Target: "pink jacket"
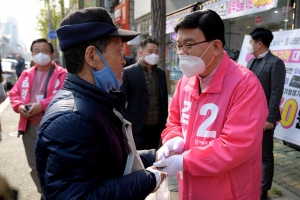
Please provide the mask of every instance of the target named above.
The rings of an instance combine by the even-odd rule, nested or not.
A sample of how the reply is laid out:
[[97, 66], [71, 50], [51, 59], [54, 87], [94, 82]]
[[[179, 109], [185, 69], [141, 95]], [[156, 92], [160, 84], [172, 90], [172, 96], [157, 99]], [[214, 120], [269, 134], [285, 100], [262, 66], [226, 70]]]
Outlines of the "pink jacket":
[[224, 56], [211, 82], [206, 91], [199, 95], [199, 78], [196, 76], [188, 79], [184, 76], [179, 82], [170, 106], [169, 120], [162, 134], [163, 143], [176, 136], [184, 137], [185, 145], [183, 156], [183, 171], [178, 173], [179, 193], [180, 199], [191, 200], [199, 199], [204, 200], [229, 200], [233, 199], [240, 200], [246, 199], [257, 200], [260, 198], [260, 190], [262, 170], [262, 142], [263, 128], [268, 112], [267, 104], [264, 93], [259, 81], [253, 73], [246, 68], [229, 59], [228, 55], [224, 51]]
[[[24, 105], [29, 103], [30, 101], [30, 94], [36, 71], [36, 66], [34, 66], [22, 72], [21, 76], [20, 77], [12, 89], [10, 90], [9, 95], [11, 104], [14, 111], [18, 113], [18, 108], [20, 105]], [[67, 70], [59, 66], [54, 63], [55, 65], [55, 69], [49, 81], [47, 89], [47, 98], [44, 99], [39, 102], [41, 103], [44, 113], [46, 110], [48, 105], [57, 92], [63, 85], [67, 72]], [[26, 129], [27, 123], [27, 119], [23, 117], [20, 114], [20, 118], [18, 130], [21, 131], [25, 131]]]

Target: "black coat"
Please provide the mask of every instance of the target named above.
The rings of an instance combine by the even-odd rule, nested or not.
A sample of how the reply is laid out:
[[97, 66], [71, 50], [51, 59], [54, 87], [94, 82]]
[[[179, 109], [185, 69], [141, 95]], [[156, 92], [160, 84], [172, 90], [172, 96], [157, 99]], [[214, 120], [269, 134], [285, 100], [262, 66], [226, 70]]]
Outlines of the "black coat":
[[[258, 78], [264, 90], [268, 104], [268, 108], [269, 114], [266, 121], [271, 123], [275, 123], [281, 119], [280, 111], [279, 107], [283, 92], [284, 88], [285, 78], [286, 73], [285, 66], [284, 62], [276, 56], [275, 56], [269, 51], [262, 60], [256, 70], [255, 74]], [[249, 69], [253, 63], [254, 58], [248, 62], [247, 67]]]
[[[36, 141], [36, 157], [37, 169], [41, 184], [44, 199], [122, 199], [143, 199], [155, 188], [156, 182], [154, 174], [144, 170], [142, 170], [123, 176], [127, 157], [127, 151], [121, 130], [121, 121], [114, 115], [113, 109], [123, 101], [117, 96], [122, 96], [123, 93], [109, 94], [93, 85], [76, 76], [68, 73], [63, 88], [59, 91], [49, 105], [45, 114], [41, 122]], [[154, 162], [154, 150], [150, 151], [143, 151], [142, 158], [146, 168]]]
[[[121, 90], [127, 94], [127, 105], [125, 111], [125, 119], [132, 123], [133, 131], [135, 133], [140, 132], [143, 126], [146, 119], [146, 115], [148, 108], [149, 96], [147, 87], [143, 72], [141, 66], [137, 63], [124, 69], [123, 78], [123, 82], [121, 86]], [[162, 118], [161, 124], [165, 124], [168, 116], [168, 93], [167, 88], [165, 71], [157, 67], [156, 69], [160, 98], [160, 106], [162, 115], [161, 120]]]

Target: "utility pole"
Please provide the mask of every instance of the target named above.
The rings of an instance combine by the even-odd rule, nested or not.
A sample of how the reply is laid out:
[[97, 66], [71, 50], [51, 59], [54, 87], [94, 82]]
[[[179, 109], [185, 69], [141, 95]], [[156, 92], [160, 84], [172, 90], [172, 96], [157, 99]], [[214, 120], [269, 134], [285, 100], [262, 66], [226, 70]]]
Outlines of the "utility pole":
[[165, 39], [166, 35], [166, 2], [163, 0], [151, 0], [151, 4], [152, 22], [152, 30], [151, 28], [152, 34], [152, 38], [157, 40], [159, 43], [159, 57], [158, 66], [164, 70], [166, 65], [165, 61], [166, 53], [165, 51], [166, 43]]

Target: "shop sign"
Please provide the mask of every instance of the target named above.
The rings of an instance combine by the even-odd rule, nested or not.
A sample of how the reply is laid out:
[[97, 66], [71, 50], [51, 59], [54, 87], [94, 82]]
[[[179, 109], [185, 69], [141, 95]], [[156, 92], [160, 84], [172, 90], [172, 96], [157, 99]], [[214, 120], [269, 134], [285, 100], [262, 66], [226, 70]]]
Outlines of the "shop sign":
[[151, 24], [151, 20], [148, 20], [146, 21], [142, 23], [141, 22], [140, 31], [141, 33], [148, 32], [150, 28]]
[[171, 34], [170, 35], [170, 39], [173, 43], [174, 42], [177, 40], [177, 35], [179, 34], [173, 33]]
[[114, 19], [115, 24], [129, 24], [129, 6], [128, 2], [124, 2], [126, 1], [123, 2], [116, 6], [114, 11], [115, 21]]
[[[270, 45], [270, 49], [272, 53], [280, 58], [284, 61], [286, 70], [286, 76], [283, 95], [280, 103], [281, 119], [277, 125], [275, 131], [275, 137], [279, 139], [284, 140], [290, 143], [295, 144], [300, 146], [300, 79], [300, 29], [296, 30], [291, 30], [287, 31], [273, 32], [274, 38]], [[250, 36], [245, 36], [238, 61], [239, 64], [246, 66], [248, 62], [254, 55], [247, 53], [247, 45], [249, 44]]]
[[216, 2], [215, 0], [211, 0], [201, 4], [203, 10], [204, 9], [209, 9], [213, 10], [219, 14], [222, 19], [226, 19], [239, 17], [264, 11], [277, 7], [278, 0], [220, 0]]
[[175, 17], [170, 18], [166, 20], [166, 34], [168, 34], [174, 32], [174, 29], [178, 22], [185, 16], [189, 14], [190, 14], [190, 12], [186, 12], [186, 13], [179, 15]]
[[262, 16], [260, 15], [258, 16], [256, 16], [255, 19], [255, 24], [257, 25], [261, 25], [262, 21]]

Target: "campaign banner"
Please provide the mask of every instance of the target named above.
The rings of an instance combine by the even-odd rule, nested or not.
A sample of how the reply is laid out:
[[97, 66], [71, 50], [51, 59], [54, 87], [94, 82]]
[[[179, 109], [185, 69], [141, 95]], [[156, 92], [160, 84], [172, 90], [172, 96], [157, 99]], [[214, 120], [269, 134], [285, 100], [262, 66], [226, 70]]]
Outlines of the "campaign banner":
[[[287, 30], [289, 31], [273, 32], [274, 38], [270, 46], [270, 49], [272, 53], [280, 58], [284, 61], [286, 70], [286, 76], [283, 95], [280, 103], [281, 119], [278, 123], [276, 127], [274, 136], [277, 138], [300, 146], [300, 81], [300, 30]], [[245, 36], [243, 43], [238, 61], [239, 64], [246, 66], [248, 61], [254, 56], [249, 54], [246, 47], [249, 44], [250, 36]]]
[[222, 19], [226, 19], [239, 17], [264, 11], [277, 7], [278, 0], [220, 0], [216, 2], [215, 0], [211, 0], [206, 2], [202, 4], [203, 6], [202, 10], [203, 9], [209, 9], [213, 10], [219, 14]]

